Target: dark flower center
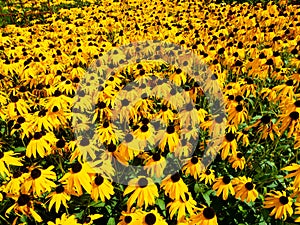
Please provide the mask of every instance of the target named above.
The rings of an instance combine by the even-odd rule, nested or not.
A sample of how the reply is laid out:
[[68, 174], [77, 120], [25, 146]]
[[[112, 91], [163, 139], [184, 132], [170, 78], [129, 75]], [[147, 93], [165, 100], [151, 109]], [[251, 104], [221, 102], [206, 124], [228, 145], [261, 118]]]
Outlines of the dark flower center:
[[140, 178], [138, 181], [138, 183], [139, 187], [143, 188], [147, 186], [148, 184], [148, 180], [145, 178]]
[[176, 74], [179, 74], [183, 71], [179, 68], [177, 69], [176, 70]]
[[94, 181], [97, 186], [101, 185], [104, 181], [104, 179], [101, 175], [97, 175]]
[[132, 217], [130, 216], [125, 216], [124, 221], [126, 221], [124, 222], [128, 224], [132, 221]]
[[197, 164], [199, 160], [198, 161], [198, 157], [194, 156], [194, 158], [193, 156], [191, 160], [192, 164]]
[[1, 160], [4, 156], [4, 153], [2, 152], [0, 152], [0, 158]]
[[190, 103], [186, 105], [186, 109], [188, 112], [192, 111], [194, 107], [192, 103]]
[[290, 113], [289, 116], [292, 120], [297, 120], [299, 117], [299, 113], [296, 111], [294, 111]]
[[56, 106], [54, 106], [52, 110], [52, 112], [58, 112], [59, 110], [60, 109]]
[[36, 168], [32, 170], [31, 173], [31, 177], [34, 179], [36, 179], [40, 177], [41, 175], [41, 170], [40, 170]]
[[230, 100], [234, 100], [234, 95], [229, 95], [228, 98]]
[[261, 119], [262, 123], [267, 124], [270, 122], [271, 118], [270, 116], [266, 115], [264, 115]]
[[218, 78], [219, 77], [215, 74], [214, 73], [211, 77], [212, 80], [217, 80]]
[[111, 143], [111, 144], [108, 145], [108, 151], [111, 152], [115, 152], [117, 148], [116, 145], [115, 145]]
[[72, 171], [73, 173], [77, 173], [81, 171], [82, 167], [82, 165], [78, 162], [76, 163], [74, 163], [71, 168], [72, 168]]
[[251, 190], [253, 190], [254, 186], [252, 182], [247, 182], [245, 185], [246, 189], [250, 191]]
[[168, 110], [168, 107], [165, 105], [162, 106], [162, 111], [164, 112]]
[[297, 107], [300, 107], [300, 100], [298, 100], [293, 104]]
[[19, 206], [23, 206], [27, 204], [30, 200], [30, 196], [26, 194], [21, 194], [18, 199], [17, 202]]
[[43, 136], [41, 132], [35, 132], [34, 137], [35, 140], [38, 140]]
[[178, 172], [177, 172], [171, 176], [171, 179], [174, 183], [179, 181], [181, 177], [180, 176]]
[[17, 96], [13, 96], [10, 98], [13, 103], [14, 103], [18, 102], [19, 98]]
[[129, 105], [129, 101], [126, 99], [124, 99], [121, 101], [123, 107], [124, 106], [128, 106]]
[[19, 117], [17, 120], [18, 123], [21, 124], [25, 122], [25, 118], [23, 117]]
[[286, 85], [289, 86], [293, 86], [293, 80], [289, 79], [291, 80], [286, 81]]
[[236, 107], [236, 111], [239, 112], [241, 112], [243, 110], [243, 106], [241, 105], [237, 105]]
[[175, 131], [175, 130], [174, 126], [168, 126], [167, 129], [167, 133], [170, 134], [174, 133]]
[[56, 143], [56, 147], [59, 148], [63, 148], [65, 145], [65, 141], [62, 139], [58, 140]]
[[229, 184], [231, 180], [231, 178], [229, 176], [225, 175], [222, 180], [224, 184]]
[[209, 207], [208, 207], [203, 210], [203, 214], [206, 219], [211, 219], [215, 217], [215, 212], [213, 208]]
[[149, 119], [145, 118], [143, 118], [142, 121], [143, 124], [146, 125], [150, 122]]
[[237, 152], [237, 158], [241, 159], [243, 156], [243, 154], [239, 152], [238, 154]]
[[44, 110], [41, 110], [38, 114], [39, 117], [44, 117], [46, 115], [47, 111], [48, 110], [42, 109]]
[[125, 140], [127, 143], [132, 141], [133, 139], [133, 138], [132, 134], [126, 134], [125, 139]]
[[91, 217], [89, 216], [88, 215], [85, 219], [85, 223], [89, 223], [91, 221]]
[[289, 201], [287, 197], [283, 196], [282, 195], [279, 199], [279, 200], [282, 205], [286, 205]]
[[153, 153], [152, 159], [155, 161], [159, 161], [161, 159], [161, 155], [159, 153], [155, 153], [154, 155]]
[[233, 141], [235, 139], [235, 135], [232, 133], [227, 133], [225, 136], [226, 140], [229, 142]]
[[143, 132], [147, 132], [149, 128], [148, 129], [148, 125], [142, 125], [141, 128], [142, 133]]
[[103, 124], [104, 129], [105, 128], [109, 127], [109, 122], [105, 121]]
[[240, 95], [239, 95], [235, 97], [235, 99], [238, 103], [239, 102], [243, 100], [243, 97]]
[[205, 171], [205, 173], [206, 175], [210, 175], [211, 173], [211, 171], [209, 169]]
[[151, 225], [155, 224], [156, 220], [156, 216], [152, 213], [150, 213], [145, 216], [145, 221], [147, 225]]
[[62, 186], [58, 186], [57, 188], [56, 186], [55, 192], [58, 194], [64, 192], [64, 187]]
[[13, 178], [17, 178], [21, 176], [22, 174], [22, 172], [21, 171], [17, 171], [13, 173]]

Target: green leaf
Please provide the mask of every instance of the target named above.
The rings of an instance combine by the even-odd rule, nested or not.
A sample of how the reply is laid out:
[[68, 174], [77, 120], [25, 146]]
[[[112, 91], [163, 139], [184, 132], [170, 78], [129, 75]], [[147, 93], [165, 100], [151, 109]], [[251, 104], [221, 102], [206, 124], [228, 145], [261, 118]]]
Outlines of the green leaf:
[[76, 218], [81, 219], [82, 219], [84, 212], [84, 210], [82, 210], [82, 211], [76, 214], [75, 215]]
[[210, 198], [210, 194], [214, 191], [212, 190], [210, 190], [208, 191], [203, 194], [202, 195], [207, 205], [210, 206], [211, 202]]
[[157, 199], [157, 201], [156, 201], [158, 206], [159, 206], [160, 209], [164, 211], [165, 209], [165, 203], [163, 199]]
[[116, 223], [114, 218], [110, 218], [107, 223], [107, 225], [115, 225]]
[[26, 147], [21, 146], [16, 148], [15, 147], [14, 152], [18, 153], [26, 151]]
[[93, 207], [97, 207], [95, 208], [100, 207], [104, 207], [105, 205], [105, 203], [100, 201], [96, 202], [95, 201], [91, 202], [89, 206]]

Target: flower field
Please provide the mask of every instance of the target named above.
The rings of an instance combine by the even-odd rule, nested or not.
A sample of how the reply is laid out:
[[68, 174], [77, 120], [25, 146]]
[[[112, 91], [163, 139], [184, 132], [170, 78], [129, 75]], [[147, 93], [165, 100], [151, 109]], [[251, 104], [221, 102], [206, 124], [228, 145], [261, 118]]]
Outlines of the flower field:
[[[300, 97], [300, 6], [284, 0], [262, 3], [219, 3], [201, 0], [158, 0], [146, 1], [138, 0], [40, 1], [28, 0], [21, 5], [17, 0], [8, 5], [0, 4], [3, 13], [0, 23], [0, 224], [29, 224], [66, 225], [87, 224], [127, 225], [240, 225], [297, 224], [300, 220]], [[152, 55], [151, 60], [136, 59], [143, 54]], [[196, 67], [192, 57], [200, 59], [202, 67]], [[163, 60], [168, 57], [179, 63], [171, 64]], [[223, 130], [218, 138], [214, 136], [216, 129]], [[183, 159], [179, 168], [175, 170], [177, 163], [176, 159]], [[125, 120], [128, 130], [124, 132]], [[159, 126], [152, 121], [160, 121]]]

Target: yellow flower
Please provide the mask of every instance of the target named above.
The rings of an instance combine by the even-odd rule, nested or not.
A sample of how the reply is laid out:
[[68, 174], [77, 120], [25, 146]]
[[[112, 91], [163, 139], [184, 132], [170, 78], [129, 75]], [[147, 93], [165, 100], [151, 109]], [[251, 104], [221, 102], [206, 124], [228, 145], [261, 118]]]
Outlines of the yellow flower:
[[234, 178], [232, 182], [234, 186], [235, 193], [236, 193], [235, 197], [237, 198], [241, 198], [241, 202], [242, 201], [246, 200], [246, 202], [254, 202], [258, 196], [258, 192], [255, 189], [255, 184], [252, 183], [252, 179], [251, 178], [247, 178], [244, 176], [242, 177]]
[[129, 198], [127, 202], [127, 208], [130, 209], [136, 200], [138, 200], [137, 201], [136, 205], [141, 208], [144, 204], [146, 208], [150, 205], [154, 205], [155, 203], [155, 199], [159, 196], [157, 187], [153, 182], [151, 178], [144, 177], [142, 176], [138, 176], [140, 177], [130, 180], [130, 181], [127, 188], [125, 190], [123, 194], [123, 196], [124, 196], [132, 192], [133, 192]]
[[170, 218], [172, 219], [174, 216], [176, 212], [178, 212], [177, 219], [177, 221], [184, 221], [187, 214], [192, 215], [194, 214], [194, 210], [196, 207], [197, 202], [193, 199], [191, 193], [187, 192], [186, 194], [185, 192], [185, 200], [181, 199], [175, 200], [169, 203], [167, 206], [169, 208]]
[[287, 220], [286, 219], [289, 214], [290, 217], [293, 213], [292, 204], [293, 203], [291, 198], [289, 196], [288, 198], [285, 191], [282, 192], [282, 193], [279, 191], [272, 191], [271, 193], [267, 193], [264, 203], [264, 208], [273, 208], [270, 214], [270, 216], [274, 216], [275, 214], [275, 219], [279, 219], [283, 218], [283, 220]]
[[182, 170], [184, 171], [186, 175], [191, 175], [195, 178], [193, 179], [198, 179], [201, 175], [205, 168], [203, 164], [201, 163], [201, 159], [199, 157], [195, 156], [194, 156], [188, 160], [187, 159], [187, 163], [183, 166]]
[[103, 203], [104, 201], [105, 203], [105, 199], [109, 200], [114, 193], [113, 187], [111, 183], [105, 178], [100, 175], [97, 175], [92, 178], [94, 178], [92, 184], [91, 194], [91, 198], [95, 201], [97, 201], [99, 197]]
[[229, 194], [235, 195], [235, 192], [232, 185], [231, 178], [229, 176], [225, 175], [225, 176], [217, 178], [212, 188], [217, 191], [216, 195], [219, 196], [220, 196], [222, 192], [222, 196], [223, 200], [227, 200]]
[[50, 212], [52, 207], [55, 203], [55, 210], [57, 214], [58, 212], [62, 203], [65, 208], [68, 208], [67, 201], [69, 201], [71, 198], [66, 191], [64, 187], [65, 186], [59, 185], [55, 188], [55, 191], [51, 193], [46, 197], [49, 198], [50, 198], [49, 206], [49, 210]]
[[245, 165], [246, 161], [242, 153], [238, 151], [236, 155], [231, 155], [228, 160], [232, 165], [232, 169], [233, 167], [236, 171], [238, 167], [241, 170], [243, 170]]
[[191, 216], [190, 220], [188, 224], [191, 225], [203, 225], [201, 224], [210, 225], [216, 225], [218, 224], [216, 214], [213, 208], [209, 207], [205, 207], [201, 209], [199, 213], [192, 216]]
[[48, 220], [47, 225], [60, 225], [64, 224], [69, 225], [80, 225], [80, 223], [78, 223], [76, 217], [75, 219], [75, 215], [72, 215], [68, 217], [66, 213], [65, 213], [60, 217], [62, 218], [56, 218], [55, 222], [49, 221]]
[[10, 173], [10, 166], [21, 166], [23, 165], [20, 158], [15, 158], [14, 156], [18, 155], [16, 154], [12, 151], [7, 151], [9, 152], [0, 152], [0, 175], [3, 177], [8, 176]]
[[161, 187], [164, 191], [165, 189], [165, 194], [169, 196], [171, 199], [176, 200], [181, 199], [185, 200], [185, 193], [188, 192], [188, 188], [187, 186], [182, 179], [179, 173], [177, 171], [175, 174], [167, 176], [162, 182], [161, 185]]
[[54, 182], [52, 180], [56, 180], [56, 174], [51, 170], [55, 167], [53, 166], [49, 166], [48, 168], [44, 170], [39, 167], [32, 168], [29, 170], [30, 174], [29, 173], [25, 180], [21, 191], [24, 193], [30, 193], [32, 192], [38, 196], [40, 196], [44, 193], [46, 192], [50, 192], [52, 188], [56, 186]]
[[280, 170], [292, 171], [293, 172], [285, 176], [285, 178], [288, 178], [295, 177], [295, 179], [293, 183], [293, 187], [296, 188], [300, 188], [300, 165], [295, 163], [292, 163], [292, 165], [288, 166], [285, 167]]
[[208, 183], [211, 185], [215, 180], [215, 177], [214, 170], [210, 169], [207, 169], [207, 170], [201, 173], [200, 176], [200, 181], [203, 181], [204, 179], [205, 184], [209, 184]]
[[43, 221], [42, 219], [37, 213], [34, 209], [34, 205], [30, 195], [24, 194], [22, 194], [18, 196], [14, 196], [13, 198], [15, 201], [15, 202], [12, 206], [7, 209], [5, 215], [9, 214], [13, 209], [18, 216], [20, 212], [21, 213], [24, 215], [31, 217], [37, 222], [41, 222]]
[[91, 193], [92, 186], [91, 183], [91, 179], [89, 175], [94, 173], [94, 170], [90, 167], [88, 163], [84, 163], [82, 164], [78, 162], [77, 162], [73, 164], [72, 164], [71, 168], [68, 173], [65, 174], [60, 180], [60, 182], [66, 182], [66, 186], [67, 190], [70, 194], [77, 195], [79, 196], [83, 194], [82, 190], [82, 186], [89, 193]]

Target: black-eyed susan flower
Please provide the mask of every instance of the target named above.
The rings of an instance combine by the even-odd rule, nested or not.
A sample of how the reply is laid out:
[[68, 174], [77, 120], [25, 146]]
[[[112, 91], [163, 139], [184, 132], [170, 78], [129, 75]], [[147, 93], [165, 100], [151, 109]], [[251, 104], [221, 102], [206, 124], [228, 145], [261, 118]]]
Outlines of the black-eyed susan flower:
[[266, 197], [264, 201], [264, 208], [272, 208], [272, 210], [270, 214], [270, 216], [274, 216], [275, 214], [275, 219], [281, 219], [286, 220], [287, 216], [291, 216], [293, 214], [293, 210], [292, 205], [293, 203], [291, 198], [287, 196], [285, 191], [279, 192], [281, 191], [272, 191], [271, 193], [267, 193]]
[[62, 218], [57, 218], [56, 217], [55, 222], [49, 221], [48, 220], [47, 225], [59, 225], [63, 224], [74, 225], [80, 225], [80, 223], [78, 223], [76, 218], [75, 215], [71, 215], [69, 216], [65, 213], [60, 217]]
[[93, 176], [92, 180], [93, 178], [91, 193], [91, 198], [95, 201], [96, 201], [100, 198], [102, 202], [106, 202], [105, 201], [107, 198], [109, 200], [114, 193], [114, 189], [112, 184], [105, 178], [98, 174], [94, 176]]
[[156, 153], [151, 156], [148, 157], [145, 161], [145, 165], [144, 167], [149, 175], [149, 176], [153, 177], [154, 175], [158, 178], [160, 178], [164, 173], [165, 167], [166, 169], [167, 161], [165, 157], [163, 157], [160, 153]]
[[199, 157], [195, 156], [194, 156], [189, 159], [188, 159], [186, 164], [184, 165], [182, 169], [186, 175], [190, 175], [194, 177], [196, 179], [198, 179], [205, 168], [203, 164], [201, 163], [201, 159]]
[[40, 215], [35, 211], [34, 206], [34, 201], [33, 201], [31, 196], [27, 194], [20, 194], [19, 196], [15, 196], [11, 197], [15, 200], [15, 202], [12, 206], [7, 209], [5, 214], [7, 215], [8, 214], [13, 210], [18, 215], [22, 214], [33, 218], [36, 222], [41, 222], [43, 221]]
[[189, 193], [185, 193], [185, 200], [181, 199], [175, 200], [169, 203], [167, 206], [169, 209], [170, 215], [171, 220], [177, 212], [177, 221], [184, 221], [188, 213], [190, 216], [194, 214], [194, 210], [196, 207], [196, 202], [192, 197], [191, 193], [187, 192]]
[[222, 195], [223, 200], [227, 200], [229, 195], [229, 194], [234, 195], [235, 193], [234, 189], [232, 185], [232, 181], [230, 177], [227, 175], [217, 178], [216, 179], [214, 184], [212, 188], [212, 189], [217, 191], [216, 194], [218, 196]]
[[255, 184], [253, 183], [251, 178], [247, 178], [244, 176], [242, 177], [234, 178], [232, 182], [234, 187], [235, 193], [235, 197], [241, 199], [241, 201], [252, 202], [250, 201], [254, 202], [258, 196], [258, 193], [256, 189], [255, 191]]
[[237, 134], [229, 132], [231, 133], [227, 133], [221, 147], [221, 156], [224, 161], [230, 153], [230, 149], [232, 153], [233, 154], [237, 154], [237, 146], [236, 135]]
[[238, 167], [241, 170], [243, 170], [246, 163], [246, 161], [242, 153], [238, 151], [236, 155], [230, 155], [230, 156], [228, 160], [232, 165], [232, 169], [233, 167], [236, 171]]
[[212, 169], [206, 169], [206, 170], [201, 172], [200, 177], [200, 181], [204, 181], [205, 184], [207, 184], [211, 185], [215, 180], [215, 171]]
[[155, 203], [155, 199], [159, 196], [158, 194], [158, 190], [157, 186], [153, 183], [152, 179], [147, 177], [140, 176], [137, 178], [133, 179], [129, 181], [128, 186], [125, 190], [123, 194], [124, 196], [132, 192], [133, 192], [129, 198], [127, 202], [127, 208], [130, 209], [136, 200], [136, 204], [139, 208], [145, 205], [146, 209], [149, 205], [154, 205]]
[[116, 225], [136, 225], [141, 224], [141, 219], [143, 216], [144, 212], [141, 210], [140, 209], [136, 210], [134, 209], [136, 208], [132, 208], [132, 210], [127, 212], [123, 211], [122, 210], [121, 215], [119, 219], [120, 220], [118, 224]]
[[167, 225], [167, 223], [163, 217], [157, 212], [157, 209], [154, 209], [149, 212], [145, 212], [143, 217], [142, 218], [140, 222], [140, 224], [145, 225]]
[[16, 158], [17, 154], [16, 155], [13, 151], [9, 151], [7, 152], [0, 152], [0, 175], [3, 177], [8, 176], [10, 173], [10, 166], [22, 166], [21, 158]]
[[36, 158], [38, 153], [42, 158], [44, 157], [50, 153], [51, 149], [50, 142], [51, 144], [54, 140], [55, 142], [55, 136], [52, 132], [52, 136], [49, 132], [50, 135], [46, 135], [45, 133], [41, 132], [35, 132], [32, 138], [27, 146], [26, 151], [26, 156], [29, 157], [34, 156], [32, 157]]
[[218, 224], [216, 215], [215, 210], [211, 207], [204, 207], [200, 209], [199, 212], [192, 216], [191, 216], [190, 220], [188, 224], [193, 225], [198, 225], [202, 224], [209, 225], [216, 225]]
[[88, 163], [83, 163], [77, 162], [72, 164], [71, 168], [68, 173], [65, 174], [60, 180], [60, 182], [65, 183], [66, 183], [66, 188], [68, 192], [68, 193], [79, 196], [83, 194], [82, 187], [84, 188], [87, 193], [91, 193], [91, 187], [92, 189], [91, 180], [89, 174], [93, 174], [95, 171], [90, 167]]
[[55, 210], [57, 214], [62, 204], [65, 208], [68, 208], [67, 201], [68, 201], [72, 198], [71, 197], [66, 191], [65, 187], [63, 185], [60, 185], [56, 186], [55, 190], [48, 195], [47, 198], [51, 198], [49, 200], [49, 205], [48, 210], [51, 211], [51, 209], [55, 203]]
[[22, 193], [32, 193], [35, 195], [40, 196], [44, 193], [46, 192], [50, 192], [52, 188], [56, 187], [55, 183], [52, 181], [56, 179], [56, 175], [54, 171], [53, 172], [54, 166], [50, 166], [46, 169], [42, 169], [42, 168], [38, 166], [39, 167], [34, 167], [29, 169], [29, 171], [28, 175], [25, 179], [21, 189]]
[[182, 179], [179, 173], [177, 172], [172, 175], [167, 176], [162, 182], [161, 184], [161, 188], [165, 191], [165, 194], [169, 196], [171, 199], [176, 200], [181, 199], [185, 200], [185, 193], [188, 192], [188, 188], [187, 186]]
[[179, 135], [177, 132], [176, 127], [172, 125], [169, 125], [166, 129], [166, 131], [162, 130], [158, 132], [158, 137], [156, 137], [160, 140], [159, 145], [159, 149], [160, 147], [161, 151], [165, 151], [165, 148], [167, 144], [170, 151], [170, 152], [174, 152], [175, 148], [179, 145], [180, 142]]

